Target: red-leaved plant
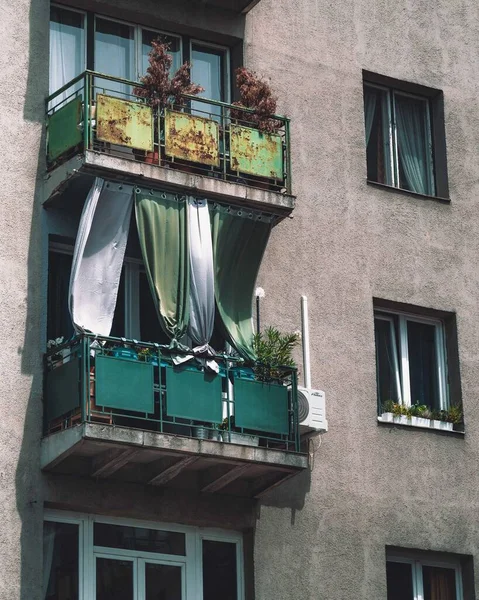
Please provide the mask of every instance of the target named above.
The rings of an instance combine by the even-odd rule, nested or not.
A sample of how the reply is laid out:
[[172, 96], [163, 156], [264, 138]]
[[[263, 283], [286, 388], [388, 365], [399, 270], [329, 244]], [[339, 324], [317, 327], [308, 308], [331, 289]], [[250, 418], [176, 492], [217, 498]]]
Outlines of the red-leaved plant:
[[258, 128], [261, 132], [273, 133], [279, 130], [282, 125], [280, 121], [272, 118], [276, 112], [277, 99], [273, 94], [268, 82], [261, 78], [254, 72], [250, 71], [242, 66], [236, 70], [236, 83], [240, 93], [240, 101], [232, 103], [234, 106], [250, 108], [255, 111], [252, 113], [231, 109], [231, 119], [235, 119]]
[[184, 94], [192, 95], [196, 95], [205, 90], [201, 86], [191, 83], [190, 76], [191, 65], [187, 62], [183, 63], [170, 80], [170, 71], [173, 58], [168, 52], [169, 45], [158, 39], [152, 41], [152, 47], [148, 56], [149, 64], [146, 75], [141, 78], [140, 81], [144, 87], [135, 87], [133, 93], [137, 96], [144, 99], [149, 106], [154, 107], [164, 108], [168, 103], [173, 102], [177, 105], [182, 105], [185, 103]]

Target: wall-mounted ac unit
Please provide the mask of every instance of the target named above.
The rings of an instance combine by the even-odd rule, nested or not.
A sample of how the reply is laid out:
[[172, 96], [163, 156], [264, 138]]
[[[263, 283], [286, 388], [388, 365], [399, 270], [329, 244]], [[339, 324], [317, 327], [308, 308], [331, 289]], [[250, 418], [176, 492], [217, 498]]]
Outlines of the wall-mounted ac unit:
[[315, 390], [298, 386], [298, 413], [301, 433], [306, 433], [309, 431], [321, 431], [326, 432], [328, 429], [328, 424], [326, 419], [325, 404], [325, 393], [319, 390]]

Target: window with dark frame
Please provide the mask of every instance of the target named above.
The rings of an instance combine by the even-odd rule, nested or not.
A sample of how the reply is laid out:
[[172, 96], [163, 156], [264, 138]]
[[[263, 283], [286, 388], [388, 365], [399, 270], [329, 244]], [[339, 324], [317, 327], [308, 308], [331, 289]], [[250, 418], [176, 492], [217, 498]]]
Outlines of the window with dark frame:
[[373, 74], [364, 74], [364, 102], [367, 173], [368, 181], [378, 183], [427, 196], [448, 198], [444, 121], [442, 95], [440, 91], [399, 81]]

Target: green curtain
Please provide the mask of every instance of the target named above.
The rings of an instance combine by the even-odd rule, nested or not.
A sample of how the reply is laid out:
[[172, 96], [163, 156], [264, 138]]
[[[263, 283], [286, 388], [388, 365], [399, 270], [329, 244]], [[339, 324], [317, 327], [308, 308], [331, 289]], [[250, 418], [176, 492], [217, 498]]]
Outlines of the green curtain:
[[138, 232], [143, 258], [148, 279], [157, 310], [161, 326], [174, 344], [186, 333], [189, 317], [189, 270], [186, 197], [168, 193], [144, 191], [137, 189], [135, 193], [135, 207]]
[[253, 296], [257, 276], [261, 262], [269, 237], [272, 225], [272, 218], [260, 213], [247, 210], [239, 210], [218, 205], [211, 207], [212, 217], [212, 224], [216, 304], [225, 329], [228, 340], [243, 357], [249, 360], [255, 360], [252, 344], [253, 336], [252, 313]]

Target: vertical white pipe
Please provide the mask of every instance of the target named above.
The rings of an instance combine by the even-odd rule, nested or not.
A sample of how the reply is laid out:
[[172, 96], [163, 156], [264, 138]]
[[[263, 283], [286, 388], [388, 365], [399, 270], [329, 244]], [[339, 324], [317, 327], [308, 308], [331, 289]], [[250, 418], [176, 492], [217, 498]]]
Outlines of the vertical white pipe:
[[311, 376], [309, 336], [309, 328], [308, 305], [307, 297], [303, 295], [301, 298], [301, 309], [302, 331], [303, 366], [304, 376], [304, 387], [311, 388]]

